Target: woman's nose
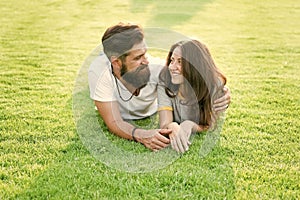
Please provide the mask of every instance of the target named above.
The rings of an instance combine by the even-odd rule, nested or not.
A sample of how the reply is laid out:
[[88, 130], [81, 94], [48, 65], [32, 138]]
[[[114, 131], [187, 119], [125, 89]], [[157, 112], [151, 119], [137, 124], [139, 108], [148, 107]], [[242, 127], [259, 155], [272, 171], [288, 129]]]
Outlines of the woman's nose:
[[172, 63], [172, 61], [169, 65], [169, 69], [173, 71], [177, 69], [177, 67], [176, 63]]

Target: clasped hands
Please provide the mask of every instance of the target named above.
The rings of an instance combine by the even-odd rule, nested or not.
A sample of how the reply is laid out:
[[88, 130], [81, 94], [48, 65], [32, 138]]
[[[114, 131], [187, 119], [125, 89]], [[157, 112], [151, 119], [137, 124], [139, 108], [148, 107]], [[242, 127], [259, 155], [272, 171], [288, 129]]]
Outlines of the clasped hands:
[[137, 138], [137, 141], [141, 143], [146, 147], [154, 151], [157, 151], [162, 149], [170, 145], [171, 143], [171, 147], [178, 152], [184, 153], [184, 152], [188, 150], [191, 143], [189, 139], [191, 135], [194, 124], [193, 122], [189, 121], [184, 121], [179, 125], [178, 123], [174, 122], [170, 123], [168, 127], [168, 129], [164, 129], [148, 130], [146, 132], [142, 133], [140, 132]]
[[196, 125], [191, 121], [186, 120], [180, 124], [173, 122], [167, 126], [172, 130], [172, 132], [169, 136], [172, 149], [176, 150], [178, 152], [182, 153], [186, 152], [189, 148], [190, 143], [191, 145], [190, 138], [190, 137], [193, 131], [194, 133], [195, 127]]

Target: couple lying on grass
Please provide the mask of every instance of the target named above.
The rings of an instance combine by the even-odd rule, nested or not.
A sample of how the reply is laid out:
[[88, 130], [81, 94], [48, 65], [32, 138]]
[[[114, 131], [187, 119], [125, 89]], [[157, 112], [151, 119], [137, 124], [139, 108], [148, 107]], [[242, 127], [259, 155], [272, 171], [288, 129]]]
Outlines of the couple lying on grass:
[[[100, 115], [111, 132], [123, 138], [137, 141], [153, 151], [157, 151], [170, 145], [175, 150], [179, 152], [187, 151], [191, 143], [189, 139], [192, 133], [215, 128], [219, 113], [226, 110], [230, 102], [230, 90], [225, 86], [226, 78], [217, 68], [206, 46], [197, 40], [187, 40], [178, 42], [171, 47], [165, 64], [147, 58], [147, 49], [142, 28], [137, 25], [120, 23], [107, 29], [102, 38], [102, 43], [104, 52], [99, 54], [93, 61], [90, 66], [88, 75], [90, 91], [90, 96], [93, 100]], [[135, 127], [125, 120], [143, 119], [155, 114], [157, 111], [159, 115], [160, 129], [147, 130]]]

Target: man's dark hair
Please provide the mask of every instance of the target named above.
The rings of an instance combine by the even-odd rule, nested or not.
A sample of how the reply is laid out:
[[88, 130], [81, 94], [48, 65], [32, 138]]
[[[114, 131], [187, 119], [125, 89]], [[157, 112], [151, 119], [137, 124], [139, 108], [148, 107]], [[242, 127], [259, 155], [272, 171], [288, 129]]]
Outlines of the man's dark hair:
[[120, 23], [118, 24], [108, 28], [105, 32], [102, 38], [102, 42], [104, 50], [104, 52], [110, 60], [110, 56], [115, 56], [119, 57], [125, 54], [125, 56], [132, 47], [136, 44], [141, 43], [144, 38], [144, 34], [142, 29], [139, 25], [135, 25], [127, 23]]

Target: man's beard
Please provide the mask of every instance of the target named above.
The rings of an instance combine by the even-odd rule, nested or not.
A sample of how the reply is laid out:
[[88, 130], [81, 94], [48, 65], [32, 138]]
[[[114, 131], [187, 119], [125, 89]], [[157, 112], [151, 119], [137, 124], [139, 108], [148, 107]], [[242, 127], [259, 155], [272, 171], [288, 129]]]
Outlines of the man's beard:
[[121, 74], [122, 78], [128, 83], [129, 83], [134, 87], [137, 89], [139, 89], [145, 86], [148, 82], [150, 78], [150, 71], [148, 65], [141, 65], [136, 69], [133, 71], [128, 71], [127, 67], [126, 65], [122, 63]]

